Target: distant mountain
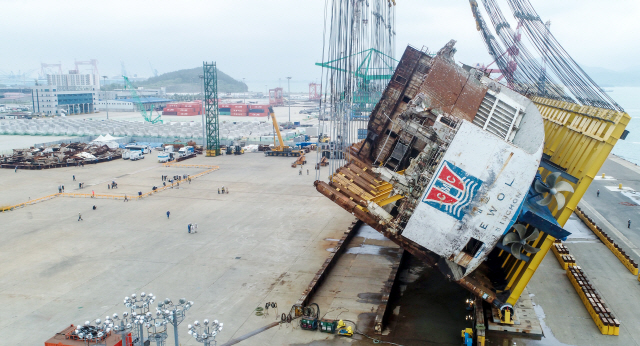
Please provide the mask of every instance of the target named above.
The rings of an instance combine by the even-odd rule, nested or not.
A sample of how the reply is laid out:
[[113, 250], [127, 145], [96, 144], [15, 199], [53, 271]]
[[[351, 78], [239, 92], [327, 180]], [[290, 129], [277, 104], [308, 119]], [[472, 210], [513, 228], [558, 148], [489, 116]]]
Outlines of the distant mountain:
[[[197, 67], [195, 68], [175, 71], [162, 74], [156, 77], [152, 77], [144, 81], [135, 83], [136, 87], [156, 88], [163, 87], [167, 87], [167, 93], [194, 92], [202, 92], [202, 80], [198, 77], [203, 74], [203, 67]], [[235, 92], [243, 92], [248, 90], [247, 85], [240, 81], [236, 80], [219, 70], [218, 71], [218, 93]]]
[[585, 71], [599, 86], [604, 87], [634, 86], [640, 86], [640, 67], [631, 68], [621, 71], [615, 71], [597, 67], [582, 67]]

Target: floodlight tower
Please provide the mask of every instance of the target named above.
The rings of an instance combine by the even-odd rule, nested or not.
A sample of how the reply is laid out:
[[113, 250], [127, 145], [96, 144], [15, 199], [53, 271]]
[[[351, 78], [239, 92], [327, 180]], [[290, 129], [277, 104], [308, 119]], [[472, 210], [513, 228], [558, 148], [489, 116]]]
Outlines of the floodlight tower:
[[167, 327], [168, 321], [165, 319], [161, 310], [156, 310], [155, 316], [150, 317], [146, 320], [146, 324], [148, 335], [148, 339], [155, 342], [157, 346], [165, 346], [165, 341], [168, 337], [167, 332]]
[[189, 331], [188, 333], [194, 337], [197, 341], [202, 343], [206, 346], [211, 346], [212, 342], [214, 346], [216, 345], [215, 337], [222, 329], [224, 323], [220, 323], [216, 320], [210, 323], [208, 319], [204, 319], [202, 326], [198, 321], [194, 321], [194, 325], [188, 325]]
[[92, 325], [90, 321], [86, 321], [84, 324], [80, 324], [76, 326], [76, 330], [70, 335], [74, 339], [83, 341], [87, 345], [91, 344], [95, 346], [106, 346], [106, 342], [105, 340], [111, 331], [111, 329], [106, 320], [103, 325], [103, 322], [99, 319], [95, 319], [95, 325]]
[[142, 292], [139, 297], [134, 293], [129, 297], [125, 297], [124, 302], [124, 306], [131, 309], [131, 315], [133, 324], [138, 326], [137, 330], [138, 336], [138, 341], [137, 345], [143, 346], [144, 342], [143, 331], [143, 326], [145, 325], [147, 318], [151, 316], [149, 312], [150, 305], [155, 301], [155, 297], [150, 292], [148, 295]]
[[186, 311], [192, 307], [194, 303], [193, 301], [188, 301], [184, 298], [180, 298], [178, 304], [174, 304], [169, 298], [165, 298], [164, 302], [159, 302], [156, 311], [160, 313], [167, 323], [171, 324], [174, 328], [174, 332], [175, 346], [179, 346], [178, 333], [178, 325], [184, 320]]
[[114, 332], [121, 335], [122, 346], [129, 346], [133, 344], [133, 338], [128, 338], [128, 334], [132, 333], [133, 326], [131, 322], [130, 317], [128, 312], [124, 312], [120, 318], [118, 314], [114, 313], [111, 319], [108, 315], [105, 319], [105, 323], [108, 323], [109, 327], [113, 329]]

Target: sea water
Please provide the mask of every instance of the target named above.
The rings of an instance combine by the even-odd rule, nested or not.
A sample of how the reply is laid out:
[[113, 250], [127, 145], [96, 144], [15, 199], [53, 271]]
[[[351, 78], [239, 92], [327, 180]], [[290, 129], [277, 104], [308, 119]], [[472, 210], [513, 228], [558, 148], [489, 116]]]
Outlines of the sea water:
[[608, 93], [632, 118], [626, 129], [629, 133], [625, 140], [619, 140], [613, 148], [612, 153], [625, 159], [633, 163], [640, 165], [640, 87], [613, 87], [606, 90], [613, 90]]

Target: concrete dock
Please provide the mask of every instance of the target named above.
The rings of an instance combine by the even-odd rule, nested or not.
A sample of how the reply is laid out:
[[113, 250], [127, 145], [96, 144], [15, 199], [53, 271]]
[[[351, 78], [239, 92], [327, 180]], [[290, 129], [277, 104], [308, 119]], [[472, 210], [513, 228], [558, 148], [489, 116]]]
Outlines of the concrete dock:
[[[180, 330], [181, 345], [198, 344], [187, 333], [186, 324], [207, 318], [223, 321], [225, 328], [217, 340], [221, 343], [271, 322], [254, 315], [254, 309], [268, 301], [276, 301], [283, 312], [291, 307], [324, 261], [332, 239], [339, 238], [354, 218], [316, 192], [313, 186], [315, 155], [309, 155], [304, 176], [290, 166], [290, 158], [265, 157], [261, 154], [246, 154], [241, 156], [199, 157], [182, 162], [186, 164], [214, 164], [220, 166], [219, 170], [138, 201], [59, 197], [33, 205], [0, 214], [1, 236], [0, 253], [0, 345], [39, 345], [67, 326], [125, 311], [122, 298], [133, 293], [150, 292], [162, 299], [184, 297], [195, 302]], [[64, 184], [67, 192], [78, 190], [77, 181], [85, 182], [84, 192], [119, 194], [132, 194], [162, 185], [161, 175], [194, 174], [204, 169], [164, 167], [150, 154], [146, 159], [133, 162], [120, 160], [93, 165], [37, 171], [0, 170], [1, 204], [11, 204], [55, 193], [59, 184]], [[284, 328], [279, 332], [289, 342], [309, 342], [320, 333], [293, 333], [300, 338], [287, 336]], [[198, 223], [198, 234], [187, 234], [188, 223]], [[120, 188], [107, 190], [107, 183], [115, 179]], [[276, 336], [279, 327], [265, 332], [263, 337]], [[224, 185], [230, 194], [221, 195], [216, 191]], [[80, 212], [84, 221], [77, 221]]]

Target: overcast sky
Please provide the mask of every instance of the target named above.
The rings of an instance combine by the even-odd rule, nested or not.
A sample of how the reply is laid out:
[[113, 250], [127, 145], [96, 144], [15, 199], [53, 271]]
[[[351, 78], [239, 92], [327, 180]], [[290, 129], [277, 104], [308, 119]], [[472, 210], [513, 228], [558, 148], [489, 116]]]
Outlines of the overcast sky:
[[[64, 70], [74, 69], [74, 60], [98, 59], [100, 74], [112, 76], [120, 74], [122, 60], [129, 74], [144, 77], [153, 75], [150, 63], [161, 73], [200, 66], [204, 60], [217, 61], [219, 69], [237, 79], [245, 78], [251, 90], [260, 91], [277, 85], [280, 77], [282, 86], [286, 86], [286, 76], [292, 76], [291, 91], [307, 91], [307, 84], [320, 79], [320, 68], [313, 65], [321, 60], [323, 20], [325, 0], [235, 0], [231, 1], [157, 0], [152, 1], [92, 0], [0, 0], [0, 38], [1, 46], [0, 73], [32, 71], [34, 78], [40, 70], [40, 63], [62, 63]], [[552, 20], [551, 31], [578, 63], [587, 66], [620, 70], [640, 67], [640, 0], [530, 0], [544, 21]], [[458, 40], [456, 60], [468, 63], [491, 62], [475, 25], [467, 0], [396, 0], [396, 57], [400, 57], [407, 43], [417, 47], [427, 46], [434, 52], [451, 39]], [[503, 11], [511, 21], [506, 1], [498, 0]]]

